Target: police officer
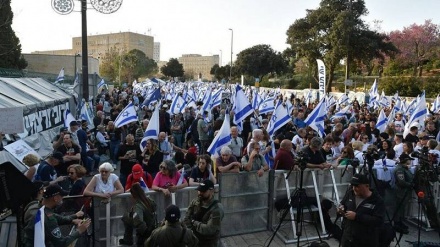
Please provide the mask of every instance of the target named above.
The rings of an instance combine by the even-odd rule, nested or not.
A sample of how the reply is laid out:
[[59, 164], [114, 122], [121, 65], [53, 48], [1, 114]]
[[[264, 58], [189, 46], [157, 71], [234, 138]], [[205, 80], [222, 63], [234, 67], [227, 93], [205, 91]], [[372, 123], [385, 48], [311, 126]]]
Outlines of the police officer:
[[409, 202], [410, 197], [413, 186], [413, 176], [409, 170], [409, 168], [413, 159], [408, 154], [402, 153], [399, 158], [399, 163], [396, 167], [394, 174], [395, 179], [396, 183], [396, 211], [397, 219], [395, 219], [395, 227], [396, 231], [401, 232], [407, 234], [409, 233], [408, 227], [403, 223], [406, 206]]
[[219, 245], [221, 222], [224, 216], [223, 207], [218, 201], [214, 199], [214, 185], [212, 181], [207, 179], [202, 182], [197, 188], [198, 192], [198, 197], [191, 202], [186, 213], [184, 220], [185, 225], [193, 231], [199, 240], [199, 246], [210, 247], [215, 247]]
[[[42, 206], [44, 206], [44, 238], [46, 247], [59, 246], [67, 246], [79, 238], [81, 234], [85, 232], [91, 223], [90, 219], [82, 220], [77, 217], [83, 217], [84, 213], [80, 211], [73, 215], [67, 216], [62, 216], [55, 213], [54, 209], [62, 204], [63, 200], [63, 196], [67, 194], [62, 189], [59, 185], [53, 184], [55, 185], [50, 185], [44, 190], [43, 195]], [[77, 230], [67, 236], [63, 237], [59, 225], [64, 225], [67, 224], [77, 224]], [[34, 235], [26, 235], [23, 242], [24, 246], [34, 246]], [[31, 228], [29, 232], [34, 232], [34, 224], [27, 224]]]
[[180, 210], [176, 205], [171, 205], [166, 208], [166, 213], [165, 220], [162, 224], [162, 226], [154, 230], [151, 235], [146, 241], [144, 247], [169, 246], [186, 246], [191, 247], [198, 246], [198, 240], [190, 229], [187, 229], [184, 224], [180, 223], [179, 219], [181, 215]]

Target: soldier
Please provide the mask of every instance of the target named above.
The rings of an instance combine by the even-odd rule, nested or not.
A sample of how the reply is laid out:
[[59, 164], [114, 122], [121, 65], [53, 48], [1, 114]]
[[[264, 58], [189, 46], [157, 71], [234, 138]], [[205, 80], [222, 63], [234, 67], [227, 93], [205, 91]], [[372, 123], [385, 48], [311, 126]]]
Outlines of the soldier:
[[214, 247], [218, 246], [220, 236], [221, 222], [224, 215], [223, 206], [218, 201], [214, 199], [214, 185], [211, 180], [207, 179], [197, 187], [198, 193], [198, 197], [191, 202], [186, 213], [184, 221], [185, 225], [192, 230], [199, 240], [199, 245], [206, 247]]
[[409, 233], [408, 227], [403, 223], [406, 206], [409, 202], [410, 197], [410, 193], [413, 187], [413, 176], [409, 170], [409, 168], [413, 159], [408, 154], [402, 153], [399, 158], [399, 163], [396, 168], [394, 172], [395, 179], [396, 183], [396, 211], [397, 219], [395, 219], [395, 227], [396, 231], [401, 232], [407, 234]]
[[[66, 194], [59, 185], [50, 185], [44, 190], [43, 195], [42, 206], [45, 206], [44, 211], [44, 239], [45, 241], [44, 246], [50, 247], [55, 246], [67, 246], [79, 238], [81, 234], [85, 232], [91, 223], [90, 219], [82, 220], [77, 218], [84, 216], [84, 212], [80, 211], [73, 215], [67, 216], [62, 216], [55, 213], [54, 209], [62, 204], [64, 195]], [[68, 236], [63, 237], [59, 225], [64, 225], [67, 224], [77, 224], [77, 230], [72, 233]], [[34, 246], [34, 234], [24, 236], [23, 246]], [[24, 232], [34, 232], [34, 224], [27, 224], [28, 229]]]

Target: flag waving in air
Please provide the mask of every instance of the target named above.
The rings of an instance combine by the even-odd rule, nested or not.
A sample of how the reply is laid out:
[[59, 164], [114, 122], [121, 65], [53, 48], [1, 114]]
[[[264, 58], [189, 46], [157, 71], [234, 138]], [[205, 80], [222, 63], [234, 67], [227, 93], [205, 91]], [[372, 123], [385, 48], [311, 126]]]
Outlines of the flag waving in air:
[[326, 99], [324, 96], [315, 108], [308, 116], [305, 121], [306, 125], [310, 126], [313, 129], [318, 132], [318, 133], [321, 138], [325, 136], [324, 129], [324, 121], [326, 117]]
[[132, 102], [130, 102], [119, 114], [114, 123], [115, 127], [118, 128], [127, 124], [138, 120], [137, 118], [137, 114], [134, 106]]
[[231, 140], [230, 129], [230, 120], [229, 113], [226, 113], [224, 119], [223, 123], [219, 131], [215, 137], [214, 138], [211, 144], [208, 148], [207, 150], [210, 154], [215, 155], [219, 155], [220, 153], [221, 148], [226, 145], [229, 145]]

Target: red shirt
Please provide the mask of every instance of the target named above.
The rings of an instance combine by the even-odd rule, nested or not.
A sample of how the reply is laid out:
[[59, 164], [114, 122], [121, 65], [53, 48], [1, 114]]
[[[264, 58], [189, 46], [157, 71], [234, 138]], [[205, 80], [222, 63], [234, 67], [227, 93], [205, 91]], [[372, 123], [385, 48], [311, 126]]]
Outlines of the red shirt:
[[[140, 179], [134, 179], [132, 173], [128, 176], [125, 187], [125, 191], [129, 190], [129, 188], [130, 190], [133, 184], [140, 181]], [[142, 176], [142, 177], [148, 188], [151, 188], [153, 183], [153, 180], [152, 176], [148, 173], [144, 172]], [[146, 173], [147, 175], [147, 176], [145, 175]]]
[[293, 155], [291, 152], [284, 149], [280, 148], [277, 153], [274, 160], [275, 168], [273, 169], [280, 170], [290, 170], [291, 168], [294, 164], [294, 160]]

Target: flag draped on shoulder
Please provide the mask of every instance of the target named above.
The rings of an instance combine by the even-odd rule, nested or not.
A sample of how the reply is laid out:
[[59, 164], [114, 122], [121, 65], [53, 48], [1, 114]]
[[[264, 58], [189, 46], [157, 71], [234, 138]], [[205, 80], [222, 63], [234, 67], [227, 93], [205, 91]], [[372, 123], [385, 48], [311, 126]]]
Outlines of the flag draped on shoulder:
[[140, 149], [142, 150], [145, 148], [147, 140], [151, 139], [158, 140], [159, 130], [159, 111], [160, 105], [156, 105], [156, 107], [151, 117], [148, 125], [147, 128], [144, 133], [144, 136], [139, 145], [140, 145]]
[[235, 112], [234, 119], [234, 123], [242, 122], [246, 117], [250, 115], [254, 112], [249, 101], [245, 95], [242, 89], [239, 85], [236, 85], [236, 91], [234, 103]]
[[138, 120], [137, 115], [133, 102], [130, 102], [119, 114], [116, 119], [114, 123], [115, 127], [118, 128], [127, 124]]
[[214, 138], [207, 150], [210, 154], [215, 155], [219, 155], [221, 148], [226, 145], [229, 145], [231, 141], [230, 130], [230, 120], [229, 113], [226, 113], [224, 119], [223, 123], [220, 129], [217, 134]]
[[320, 137], [324, 137], [325, 136], [324, 127], [324, 121], [326, 117], [326, 99], [324, 96], [315, 108], [308, 116], [305, 120], [306, 125], [310, 126], [313, 129], [318, 132], [318, 133]]
[[45, 247], [45, 232], [44, 223], [45, 219], [44, 212], [45, 206], [42, 206], [37, 212], [36, 214], [34, 224], [35, 222], [34, 229], [34, 247]]
[[405, 125], [405, 129], [403, 135], [404, 139], [410, 131], [410, 127], [414, 125], [418, 122], [418, 125], [423, 124], [427, 114], [427, 108], [426, 103], [425, 94], [424, 91], [418, 100], [415, 104], [415, 107], [411, 114], [411, 115], [408, 121]]

